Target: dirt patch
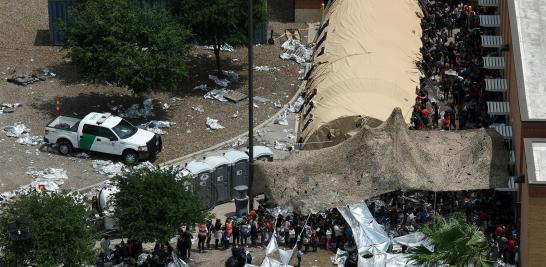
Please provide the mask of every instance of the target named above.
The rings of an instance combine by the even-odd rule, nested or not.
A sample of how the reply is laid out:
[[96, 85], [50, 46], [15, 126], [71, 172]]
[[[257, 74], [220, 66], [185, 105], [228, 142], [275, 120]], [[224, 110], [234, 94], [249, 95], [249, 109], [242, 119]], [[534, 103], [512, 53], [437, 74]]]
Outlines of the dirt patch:
[[[140, 103], [148, 97], [154, 100], [154, 116], [147, 119], [130, 119], [135, 125], [150, 120], [167, 120], [177, 123], [164, 134], [164, 151], [158, 155], [157, 163], [165, 161], [200, 150], [243, 133], [247, 126], [247, 100], [236, 104], [202, 98], [205, 93], [192, 90], [195, 86], [206, 83], [210, 88], [214, 88], [214, 82], [208, 79], [208, 74], [215, 74], [215, 65], [212, 51], [197, 46], [190, 54], [190, 72], [187, 79], [183, 79], [176, 91], [148, 94], [142, 97], [133, 96], [127, 89], [104, 84], [92, 84], [81, 81], [76, 68], [65, 61], [66, 51], [59, 47], [47, 46], [48, 17], [46, 0], [35, 1], [25, 0], [18, 1], [0, 0], [0, 66], [0, 102], [19, 103], [23, 105], [13, 113], [0, 115], [0, 126], [10, 125], [16, 122], [22, 122], [32, 129], [32, 135], [42, 135], [44, 126], [55, 116], [55, 96], [62, 96], [61, 113], [66, 116], [83, 117], [89, 112], [112, 112], [109, 106], [122, 105], [126, 108], [132, 104]], [[106, 179], [92, 171], [90, 160], [74, 159], [35, 151], [36, 147], [26, 147], [15, 143], [15, 139], [8, 138], [1, 132], [0, 141], [0, 168], [4, 172], [0, 191], [10, 190], [30, 181], [30, 177], [25, 174], [29, 166], [38, 169], [49, 167], [61, 167], [67, 170], [69, 178], [66, 185], [70, 187], [81, 187]], [[278, 109], [274, 107], [273, 101], [278, 100], [284, 105], [297, 90], [299, 82], [298, 75], [299, 65], [294, 62], [281, 60], [279, 56], [281, 50], [279, 41], [274, 45], [263, 45], [255, 47], [255, 65], [276, 67], [279, 71], [267, 72], [255, 72], [255, 95], [268, 99], [265, 103], [256, 102], [258, 106], [255, 110], [255, 121], [256, 125], [273, 115]], [[222, 65], [224, 70], [233, 70], [239, 73], [240, 79], [228, 88], [245, 94], [247, 90], [247, 49], [239, 48], [232, 52], [222, 52]], [[5, 79], [14, 71], [28, 74], [45, 68], [52, 70], [57, 76], [41, 82], [24, 87], [8, 83]], [[270, 27], [277, 33], [282, 33], [287, 28], [305, 28], [305, 24], [283, 23], [270, 23]], [[209, 132], [205, 124], [206, 117], [217, 119], [226, 129]], [[192, 110], [192, 106], [201, 105], [204, 110], [203, 114]], [[102, 155], [91, 154], [93, 158], [118, 159]], [[238, 118], [231, 118], [236, 111], [240, 111]], [[165, 110], [161, 108], [166, 102], [170, 107]]]

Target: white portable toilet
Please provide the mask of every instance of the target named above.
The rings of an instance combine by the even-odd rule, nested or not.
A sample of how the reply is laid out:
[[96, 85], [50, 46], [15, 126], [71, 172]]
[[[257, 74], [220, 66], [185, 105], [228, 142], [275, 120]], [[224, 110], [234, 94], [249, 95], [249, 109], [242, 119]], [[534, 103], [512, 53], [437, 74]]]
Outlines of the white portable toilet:
[[235, 197], [234, 187], [241, 185], [249, 186], [248, 181], [248, 167], [249, 157], [247, 153], [240, 151], [233, 150], [228, 152], [224, 153], [224, 156], [230, 163], [231, 181], [230, 186], [231, 198]]
[[186, 165], [185, 169], [190, 172], [194, 179], [194, 184], [193, 189], [196, 194], [200, 197], [204, 206], [208, 208], [213, 207], [215, 202], [211, 176], [212, 176], [213, 169], [206, 163], [202, 161], [192, 161]]
[[212, 182], [214, 186], [215, 190], [215, 200], [216, 204], [220, 203], [224, 203], [230, 201], [231, 197], [230, 182], [230, 169], [229, 167], [230, 163], [226, 157], [222, 156], [212, 156], [204, 158], [204, 162], [208, 164], [213, 170], [212, 175]]
[[273, 161], [273, 151], [269, 148], [265, 146], [254, 146], [253, 155], [254, 153], [254, 160], [271, 161]]

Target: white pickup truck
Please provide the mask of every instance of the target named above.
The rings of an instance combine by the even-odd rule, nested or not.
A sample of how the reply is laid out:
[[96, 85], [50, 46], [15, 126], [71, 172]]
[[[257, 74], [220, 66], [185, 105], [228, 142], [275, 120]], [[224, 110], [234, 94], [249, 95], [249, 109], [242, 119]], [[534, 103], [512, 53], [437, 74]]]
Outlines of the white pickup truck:
[[122, 118], [114, 116], [109, 113], [97, 113], [93, 112], [85, 116], [82, 120], [70, 117], [60, 116], [51, 121], [46, 127], [44, 141], [50, 144], [56, 144], [60, 153], [64, 155], [70, 154], [73, 149], [87, 150], [122, 156], [125, 163], [130, 164], [134, 164], [139, 160], [153, 158], [156, 154], [162, 150], [162, 141], [160, 136], [149, 131], [137, 128]]

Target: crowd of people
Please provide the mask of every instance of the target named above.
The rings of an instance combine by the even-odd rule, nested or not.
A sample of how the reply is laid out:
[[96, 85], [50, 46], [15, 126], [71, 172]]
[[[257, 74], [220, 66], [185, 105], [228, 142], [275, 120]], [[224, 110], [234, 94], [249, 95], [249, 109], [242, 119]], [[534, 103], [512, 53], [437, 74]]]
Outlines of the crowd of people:
[[498, 51], [487, 51], [481, 48], [481, 34], [495, 35], [494, 30], [479, 27], [479, 14], [486, 10], [475, 10], [464, 0], [427, 1], [422, 24], [423, 33], [422, 38], [423, 45], [421, 50], [423, 58], [420, 66], [424, 74], [421, 79], [412, 113], [411, 124], [412, 129], [431, 129], [452, 130], [485, 127], [495, 122], [502, 122], [502, 118], [491, 118], [487, 113], [487, 101], [498, 101], [502, 96], [498, 93], [485, 92], [485, 77], [497, 78], [501, 75], [498, 70], [491, 70], [483, 69], [482, 55], [497, 56]]

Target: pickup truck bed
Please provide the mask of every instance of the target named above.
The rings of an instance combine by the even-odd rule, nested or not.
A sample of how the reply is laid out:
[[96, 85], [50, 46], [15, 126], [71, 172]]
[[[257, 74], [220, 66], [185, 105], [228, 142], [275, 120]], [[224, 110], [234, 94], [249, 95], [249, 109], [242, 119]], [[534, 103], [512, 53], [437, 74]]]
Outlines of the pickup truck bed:
[[48, 128], [52, 128], [57, 129], [75, 132], [79, 129], [78, 128], [79, 124], [81, 120], [76, 118], [61, 116], [60, 116], [51, 121], [47, 126]]

